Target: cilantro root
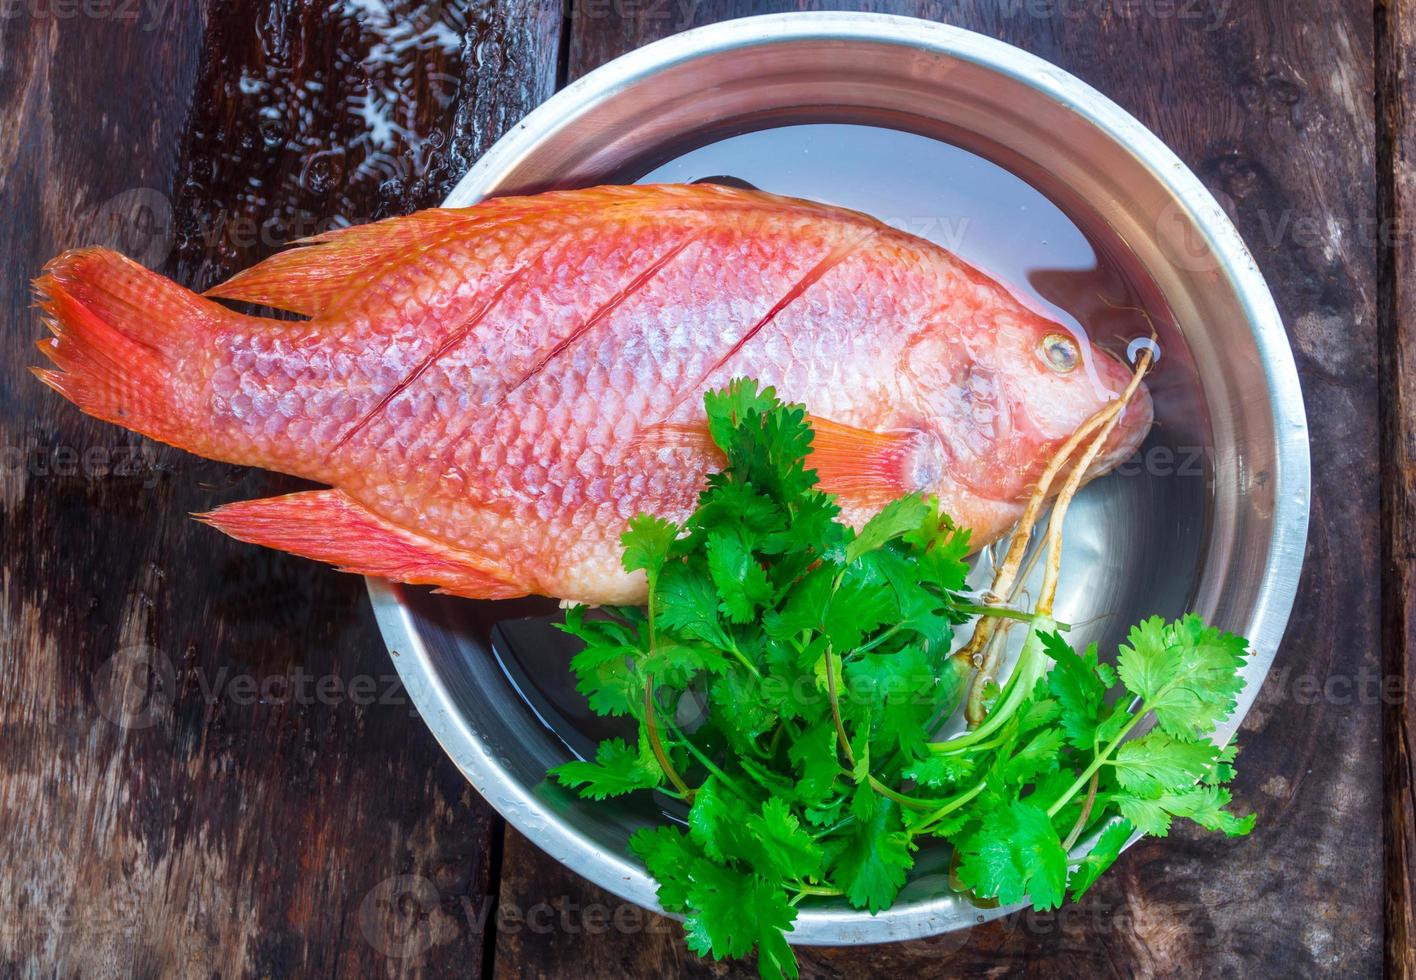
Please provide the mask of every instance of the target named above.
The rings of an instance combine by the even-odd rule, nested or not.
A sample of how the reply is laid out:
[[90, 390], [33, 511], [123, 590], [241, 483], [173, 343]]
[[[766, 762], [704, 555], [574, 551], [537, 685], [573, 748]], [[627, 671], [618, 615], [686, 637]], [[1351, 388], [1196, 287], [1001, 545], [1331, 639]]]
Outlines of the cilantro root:
[[[890, 503], [858, 532], [838, 521], [839, 510], [807, 467], [813, 432], [804, 410], [742, 379], [704, 398], [710, 435], [727, 458], [682, 526], [643, 514], [623, 534], [624, 567], [647, 577], [647, 608], [569, 609], [562, 628], [586, 643], [571, 663], [581, 691], [598, 714], [623, 718], [633, 735], [602, 741], [593, 760], [574, 760], [551, 770], [554, 778], [595, 800], [654, 789], [687, 803], [686, 824], [640, 829], [629, 844], [657, 882], [660, 905], [682, 916], [690, 949], [715, 958], [755, 955], [764, 978], [798, 975], [787, 940], [802, 902], [843, 901], [873, 913], [892, 905], [925, 842], [942, 840], [955, 849], [958, 881], [981, 898], [1050, 908], [1089, 889], [1135, 831], [1163, 836], [1177, 816], [1229, 834], [1246, 833], [1253, 823], [1228, 811], [1233, 750], [1214, 747], [1206, 738], [1234, 707], [1246, 645], [1190, 617], [1171, 623], [1150, 619], [1133, 628], [1114, 666], [1099, 660], [1094, 645], [1080, 654], [1059, 637], [1046, 587], [1034, 613], [984, 608], [972, 641], [982, 653], [1007, 621], [1027, 624], [1023, 653], [985, 718], [960, 737], [935, 743], [932, 736], [963, 699], [972, 660], [950, 656], [954, 631], [981, 611], [962, 596], [970, 538], [930, 500], [915, 494]], [[994, 584], [990, 607], [1005, 599], [1021, 566], [1023, 548], [1053, 482], [1081, 448], [1058, 497], [1062, 512], [1125, 402], [1112, 402], [1110, 415], [1093, 417], [1049, 466]], [[1061, 516], [1056, 505], [1046, 541], [1049, 556], [1059, 547]], [[1087, 855], [1070, 854], [1087, 833], [1100, 834]]]
[[[1024, 513], [1011, 537], [1008, 552], [997, 570], [989, 595], [992, 604], [1011, 600], [1019, 569], [1034, 528], [1054, 481], [1085, 440], [1089, 439], [1056, 498], [1047, 525], [1043, 552], [1046, 563], [1040, 597], [1036, 606], [1036, 614], [1050, 617], [1059, 577], [1063, 522], [1068, 508], [1093, 460], [1118, 423], [1125, 408], [1138, 389], [1151, 364], [1152, 352], [1149, 347], [1141, 354], [1130, 381], [1119, 397], [1103, 406], [1085, 420], [1051, 457], [1028, 500]], [[960, 661], [971, 663], [976, 669], [966, 702], [966, 718], [976, 726], [983, 718], [983, 690], [993, 679], [1001, 652], [1000, 638], [1006, 631], [1006, 622], [1001, 628], [992, 616], [978, 619], [969, 642], [958, 655]]]

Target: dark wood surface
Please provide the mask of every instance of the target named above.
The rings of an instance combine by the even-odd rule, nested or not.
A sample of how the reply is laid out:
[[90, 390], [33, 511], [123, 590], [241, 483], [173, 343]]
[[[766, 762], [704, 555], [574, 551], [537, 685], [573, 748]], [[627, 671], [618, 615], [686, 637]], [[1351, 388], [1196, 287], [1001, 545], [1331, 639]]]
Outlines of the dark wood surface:
[[1411, 653], [1416, 639], [1416, 286], [1416, 242], [1412, 238], [1412, 222], [1416, 220], [1416, 7], [1385, 1], [1378, 6], [1379, 209], [1386, 219], [1379, 241], [1381, 312], [1382, 493], [1383, 647], [1385, 669], [1394, 682], [1384, 703], [1383, 731], [1386, 796], [1386, 957], [1391, 974], [1416, 978], [1416, 797], [1416, 708], [1408, 696], [1416, 682], [1416, 657]]
[[[47, 259], [65, 247], [104, 241], [199, 287], [330, 219], [353, 221], [438, 203], [472, 157], [553, 90], [562, 16], [556, 4], [488, 5], [474, 24], [458, 3], [389, 3], [403, 27], [347, 3], [249, 2], [208, 4], [182, 1], [129, 21], [116, 6], [8, 4], [0, 21], [0, 204], [3, 245], [0, 429], [4, 434], [0, 704], [0, 974], [76, 976], [343, 976], [476, 974], [483, 969], [487, 935], [465, 916], [494, 892], [501, 823], [442, 753], [397, 686], [360, 580], [278, 553], [238, 545], [185, 516], [228, 500], [269, 496], [294, 486], [283, 477], [213, 464], [98, 423], [43, 393], [26, 373], [39, 333], [26, 284]], [[410, 31], [443, 32], [448, 44], [409, 44]]]
[[[751, 976], [751, 965], [700, 962], [685, 951], [674, 924], [626, 906], [563, 869], [502, 823], [459, 778], [396, 687], [359, 583], [315, 564], [234, 543], [186, 519], [187, 512], [291, 488], [283, 477], [208, 463], [85, 419], [24, 375], [38, 330], [25, 285], [48, 257], [68, 246], [105, 241], [200, 288], [296, 235], [436, 203], [473, 157], [562, 82], [653, 38], [726, 17], [809, 5], [705, 0], [506, 0], [490, 3], [251, 0], [138, 5], [29, 0], [0, 7], [0, 434], [0, 547], [0, 965], [17, 975], [248, 975]], [[1014, 916], [963, 934], [868, 949], [803, 950], [804, 975], [1373, 975], [1411, 962], [1411, 705], [1382, 683], [1379, 600], [1385, 588], [1386, 668], [1401, 673], [1412, 620], [1413, 458], [1410, 235], [1383, 233], [1383, 220], [1409, 213], [1416, 196], [1410, 161], [1412, 14], [1401, 4], [1275, 0], [1068, 3], [969, 1], [819, 5], [918, 14], [995, 35], [1060, 64], [1109, 94], [1167, 141], [1228, 207], [1269, 281], [1292, 336], [1309, 413], [1315, 461], [1312, 529], [1300, 598], [1278, 663], [1241, 734], [1240, 805], [1258, 811], [1259, 830], [1239, 842], [1185, 833], [1134, 847], [1081, 906], [1052, 916]], [[1383, 718], [1392, 793], [1383, 807]]]

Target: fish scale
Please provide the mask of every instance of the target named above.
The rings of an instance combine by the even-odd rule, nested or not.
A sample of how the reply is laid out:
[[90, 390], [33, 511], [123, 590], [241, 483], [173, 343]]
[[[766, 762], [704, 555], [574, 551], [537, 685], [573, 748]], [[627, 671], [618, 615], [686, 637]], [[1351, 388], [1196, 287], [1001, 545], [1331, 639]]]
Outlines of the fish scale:
[[[202, 518], [237, 537], [373, 574], [484, 599], [538, 592], [588, 602], [629, 602], [643, 596], [643, 580], [620, 567], [618, 538], [629, 516], [647, 511], [678, 520], [689, 512], [706, 475], [722, 463], [702, 424], [702, 393], [747, 375], [810, 407], [817, 432], [810, 463], [856, 525], [900, 493], [928, 491], [984, 544], [1016, 521], [1031, 478], [1071, 430], [1123, 387], [1129, 372], [1110, 356], [1087, 347], [944, 249], [853, 212], [756, 192], [668, 185], [558, 192], [427, 212], [324, 234], [240, 274], [208, 294], [306, 314], [304, 322], [238, 314], [102, 249], [65, 253], [35, 283], [53, 339], [40, 346], [56, 365], [38, 376], [89, 413], [214, 458], [273, 468], [331, 485], [330, 489], [226, 505]], [[1095, 470], [1101, 473], [1136, 448], [1152, 420], [1145, 391], [1130, 404]]]

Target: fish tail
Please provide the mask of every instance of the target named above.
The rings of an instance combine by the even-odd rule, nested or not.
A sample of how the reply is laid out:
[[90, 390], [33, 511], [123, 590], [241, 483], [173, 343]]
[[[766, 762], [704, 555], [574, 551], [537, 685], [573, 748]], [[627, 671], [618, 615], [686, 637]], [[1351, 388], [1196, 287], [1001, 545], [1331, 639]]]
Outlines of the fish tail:
[[181, 410], [182, 398], [174, 397], [178, 379], [174, 375], [176, 360], [194, 339], [209, 337], [219, 323], [238, 315], [108, 249], [93, 248], [66, 252], [53, 260], [33, 283], [36, 303], [52, 336], [36, 343], [55, 367], [31, 369], [36, 376], [87, 413], [167, 443], [188, 448], [202, 439], [193, 418]]

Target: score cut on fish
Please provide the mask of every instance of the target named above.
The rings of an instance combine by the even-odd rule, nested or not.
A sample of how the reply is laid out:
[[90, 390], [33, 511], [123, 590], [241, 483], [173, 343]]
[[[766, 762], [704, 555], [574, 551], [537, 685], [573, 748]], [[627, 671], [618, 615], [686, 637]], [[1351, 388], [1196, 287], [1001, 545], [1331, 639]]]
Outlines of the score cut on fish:
[[[330, 488], [222, 506], [200, 518], [234, 537], [375, 575], [480, 599], [540, 594], [591, 604], [641, 601], [645, 581], [621, 568], [619, 534], [639, 511], [680, 521], [690, 513], [706, 476], [723, 465], [703, 426], [703, 393], [746, 375], [811, 408], [816, 436], [810, 464], [856, 526], [896, 496], [931, 493], [981, 547], [1014, 525], [1043, 466], [1078, 425], [1127, 387], [1130, 369], [1029, 308], [998, 283], [942, 248], [856, 212], [764, 193], [710, 185], [600, 187], [492, 200], [466, 209], [435, 209], [308, 238], [199, 296], [111, 251], [90, 248], [59, 255], [33, 284], [51, 337], [38, 343], [53, 365], [34, 374], [85, 412], [202, 456], [281, 471]], [[1132, 399], [1087, 476], [1102, 474], [1135, 452], [1152, 422], [1151, 398], [1143, 388]], [[306, 316], [282, 321], [239, 313], [208, 297], [250, 302]]]

